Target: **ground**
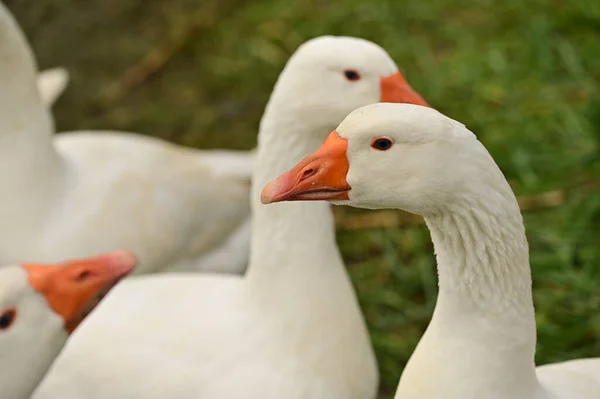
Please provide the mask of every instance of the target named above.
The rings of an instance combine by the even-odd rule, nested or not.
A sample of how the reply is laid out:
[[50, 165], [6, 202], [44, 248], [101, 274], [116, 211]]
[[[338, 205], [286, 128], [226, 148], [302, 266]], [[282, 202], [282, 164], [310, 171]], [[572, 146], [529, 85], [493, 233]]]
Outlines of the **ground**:
[[[34, 48], [41, 67], [66, 66], [72, 75], [71, 85], [54, 109], [59, 130], [105, 128], [135, 131], [202, 148], [252, 148], [256, 142], [257, 124], [276, 78], [289, 55], [306, 39], [323, 34], [354, 35], [374, 40], [388, 50], [412, 84], [435, 108], [467, 125], [487, 146], [519, 196], [533, 196], [522, 201], [530, 245], [539, 338], [537, 357], [538, 364], [600, 354], [600, 93], [600, 51], [600, 2], [593, 0], [486, 0], [474, 1], [426, 0], [383, 0], [368, 2], [361, 0], [170, 0], [8, 0], [7, 5], [16, 14]], [[426, 227], [417, 223], [384, 226], [370, 215], [340, 228], [339, 243], [360, 297], [380, 363], [383, 398], [394, 392], [401, 371], [429, 320], [436, 298], [436, 275], [430, 239]], [[362, 213], [344, 211], [348, 218]]]

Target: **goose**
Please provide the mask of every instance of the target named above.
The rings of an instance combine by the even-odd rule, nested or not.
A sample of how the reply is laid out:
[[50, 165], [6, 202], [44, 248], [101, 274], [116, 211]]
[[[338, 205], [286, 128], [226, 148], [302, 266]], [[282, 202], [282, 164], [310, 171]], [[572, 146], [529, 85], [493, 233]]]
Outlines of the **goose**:
[[259, 196], [262, 186], [316, 148], [324, 137], [323, 130], [333, 128], [354, 108], [384, 99], [425, 104], [424, 100], [408, 85], [387, 53], [376, 44], [358, 38], [325, 36], [307, 41], [290, 57], [275, 85], [259, 127], [257, 163], [252, 180], [252, 232], [250, 265], [245, 275], [167, 274], [144, 276], [123, 282], [84, 324], [70, 342], [36, 392], [33, 398], [157, 398], [366, 399], [375, 397], [378, 384], [376, 361], [356, 296], [335, 243], [335, 230], [329, 204], [285, 204], [269, 207], [261, 206]]
[[37, 81], [36, 81], [39, 93], [42, 103], [49, 107], [53, 105], [60, 95], [64, 92], [69, 80], [69, 75], [67, 69], [60, 67], [53, 68], [41, 71], [37, 76]]
[[[202, 151], [178, 146], [160, 140], [131, 133], [106, 131], [78, 131], [56, 135], [48, 107], [40, 97], [36, 80], [37, 67], [30, 48], [19, 26], [5, 6], [0, 3], [0, 85], [2, 92], [0, 99], [0, 186], [12, 194], [0, 200], [0, 265], [30, 260], [51, 262], [106, 252], [116, 247], [130, 248], [141, 260], [135, 273], [142, 274], [173, 270], [186, 270], [240, 273], [246, 268], [248, 245], [243, 239], [230, 237], [245, 229], [250, 210], [249, 200], [250, 180], [255, 155], [253, 151]], [[218, 250], [230, 252], [231, 264], [223, 260], [216, 264], [204, 261], [205, 255], [216, 259]], [[237, 247], [245, 254], [233, 253]]]
[[415, 105], [382, 103], [365, 106], [349, 114], [318, 149], [285, 174], [265, 186], [260, 199], [266, 204], [284, 201], [327, 201], [368, 209], [396, 208], [423, 216], [430, 231], [436, 255], [439, 278], [439, 295], [431, 321], [402, 374], [395, 398], [408, 399], [600, 399], [600, 358], [575, 360], [536, 368], [534, 362], [536, 333], [527, 240], [522, 218], [515, 196], [502, 173], [486, 149], [464, 125], [432, 109]]
[[3, 399], [28, 399], [64, 345], [69, 335], [83, 319], [122, 277], [128, 274], [135, 267], [136, 259], [134, 255], [125, 251], [116, 251], [96, 257], [69, 261], [53, 265], [25, 264], [7, 265], [0, 269], [0, 361], [0, 385]]

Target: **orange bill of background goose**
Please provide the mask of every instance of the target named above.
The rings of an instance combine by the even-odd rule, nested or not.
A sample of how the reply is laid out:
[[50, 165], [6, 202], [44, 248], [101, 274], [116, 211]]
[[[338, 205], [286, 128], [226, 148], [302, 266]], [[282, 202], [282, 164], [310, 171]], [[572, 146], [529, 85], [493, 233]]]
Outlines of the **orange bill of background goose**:
[[267, 185], [262, 192], [262, 203], [298, 200], [307, 201], [328, 200], [334, 203], [370, 209], [394, 208], [424, 216], [434, 244], [439, 278], [439, 294], [432, 320], [403, 372], [396, 394], [397, 399], [593, 399], [600, 398], [600, 358], [575, 360], [536, 368], [534, 361], [536, 334], [527, 239], [518, 203], [507, 181], [485, 148], [465, 126], [429, 108], [406, 104], [375, 104], [356, 109], [329, 136], [320, 148], [289, 171]]

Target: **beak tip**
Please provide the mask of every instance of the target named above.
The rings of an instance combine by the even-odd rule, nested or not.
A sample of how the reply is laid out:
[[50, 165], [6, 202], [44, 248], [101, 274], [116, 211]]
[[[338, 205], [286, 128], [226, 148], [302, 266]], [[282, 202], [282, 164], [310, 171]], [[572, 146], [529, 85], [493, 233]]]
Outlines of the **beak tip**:
[[272, 204], [270, 203], [276, 202], [276, 196], [279, 189], [280, 184], [279, 183], [279, 179], [276, 179], [267, 184], [263, 189], [261, 193], [261, 203], [265, 205]]
[[271, 203], [272, 202], [270, 198], [269, 197], [264, 195], [264, 192], [261, 196], [261, 203], [265, 205], [267, 205]]
[[107, 267], [117, 276], [124, 276], [128, 274], [135, 268], [138, 263], [138, 259], [136, 255], [130, 251], [122, 250], [117, 250], [101, 256], [106, 263]]

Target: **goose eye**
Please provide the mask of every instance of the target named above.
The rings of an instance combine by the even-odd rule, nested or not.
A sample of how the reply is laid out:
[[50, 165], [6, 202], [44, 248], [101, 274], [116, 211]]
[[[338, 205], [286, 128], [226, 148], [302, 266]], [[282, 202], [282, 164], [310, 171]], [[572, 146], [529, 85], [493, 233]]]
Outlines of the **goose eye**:
[[356, 81], [360, 80], [361, 77], [359, 73], [355, 70], [345, 70], [344, 73], [347, 80], [352, 81]]
[[393, 143], [391, 139], [386, 137], [381, 137], [373, 140], [372, 144], [371, 142], [371, 147], [377, 150], [384, 151], [388, 150], [392, 147]]
[[11, 308], [3, 312], [0, 316], [0, 331], [5, 330], [7, 330], [13, 323], [16, 318], [16, 310]]

